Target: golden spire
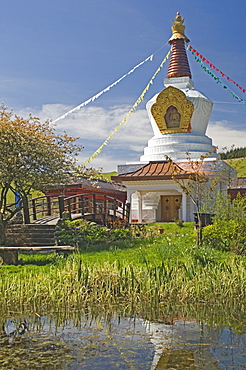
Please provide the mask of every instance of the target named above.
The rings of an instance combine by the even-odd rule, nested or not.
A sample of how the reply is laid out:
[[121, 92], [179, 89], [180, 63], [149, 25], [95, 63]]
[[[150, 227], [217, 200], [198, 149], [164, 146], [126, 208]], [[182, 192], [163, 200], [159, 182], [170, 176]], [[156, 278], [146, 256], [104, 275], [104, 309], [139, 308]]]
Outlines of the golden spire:
[[181, 17], [179, 12], [177, 12], [175, 19], [176, 20], [172, 20], [173, 26], [171, 27], [172, 31], [172, 35], [170, 39], [169, 38], [169, 43], [173, 43], [170, 41], [177, 39], [183, 39], [187, 42], [189, 42], [189, 39], [185, 36], [184, 32], [185, 30], [185, 26], [183, 25], [184, 21], [184, 18]]

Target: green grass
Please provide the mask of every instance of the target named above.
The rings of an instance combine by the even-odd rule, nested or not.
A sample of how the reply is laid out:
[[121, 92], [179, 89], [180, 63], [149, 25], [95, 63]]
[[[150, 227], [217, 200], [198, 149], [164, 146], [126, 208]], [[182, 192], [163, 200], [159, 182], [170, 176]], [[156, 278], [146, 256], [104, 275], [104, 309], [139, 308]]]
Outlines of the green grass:
[[246, 177], [246, 158], [236, 158], [234, 159], [230, 159], [226, 160], [227, 163], [234, 168], [237, 172], [237, 177]]
[[117, 176], [119, 174], [115, 171], [107, 173], [102, 173], [104, 177], [108, 179], [110, 181], [111, 181], [111, 177], [113, 176]]
[[[163, 262], [164, 262], [171, 266], [177, 265], [179, 263], [192, 262], [196, 257], [197, 253], [209, 255], [209, 258], [221, 261], [226, 259], [227, 255], [221, 252], [209, 249], [200, 249], [198, 253], [196, 245], [196, 237], [193, 223], [186, 223], [184, 227], [180, 228], [174, 223], [168, 224], [156, 224], [148, 227], [146, 233], [135, 239], [124, 242], [112, 243], [109, 248], [109, 250], [100, 250], [103, 246], [98, 246], [97, 251], [92, 253], [88, 252], [82, 254], [83, 263], [96, 264], [102, 265], [107, 262], [112, 263], [116, 262], [129, 264], [133, 264], [136, 266], [159, 266]], [[159, 235], [157, 231], [160, 227], [164, 229], [164, 233]]]
[[[11, 192], [9, 192], [7, 198], [7, 203], [9, 204], [13, 204], [15, 201], [15, 195]], [[30, 195], [30, 198], [34, 198], [37, 197], [42, 196], [45, 194], [40, 191], [37, 191], [33, 190]]]
[[[141, 231], [140, 236], [132, 238], [126, 241], [114, 241], [106, 247], [97, 243], [93, 253], [89, 251], [73, 253], [67, 258], [55, 255], [36, 255], [24, 254], [20, 256], [22, 260], [20, 266], [0, 266], [1, 279], [0, 284], [0, 307], [4, 312], [14, 308], [20, 312], [28, 310], [39, 312], [41, 308], [45, 310], [77, 310], [88, 307], [97, 307], [97, 309], [120, 310], [128, 314], [140, 314], [144, 317], [157, 317], [162, 307], [169, 305], [204, 304], [229, 305], [246, 300], [245, 284], [246, 280], [246, 258], [229, 253], [211, 249], [207, 247], [197, 248], [195, 241], [194, 227], [192, 223], [188, 223], [179, 228], [176, 224], [157, 224], [148, 226], [145, 230]], [[158, 234], [157, 230], [160, 226], [165, 229], [163, 234]]]

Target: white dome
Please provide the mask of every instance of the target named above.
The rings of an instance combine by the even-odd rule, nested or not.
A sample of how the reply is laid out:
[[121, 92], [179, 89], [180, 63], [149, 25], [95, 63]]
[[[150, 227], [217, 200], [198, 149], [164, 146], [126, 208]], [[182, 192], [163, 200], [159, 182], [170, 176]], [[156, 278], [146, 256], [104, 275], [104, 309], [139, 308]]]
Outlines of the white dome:
[[214, 103], [198, 91], [193, 89], [193, 81], [188, 77], [165, 79], [165, 87], [172, 86], [179, 89], [185, 94], [187, 99], [193, 103], [194, 109], [190, 123], [191, 128], [189, 132], [175, 133], [170, 133], [162, 134], [151, 112], [152, 105], [155, 104], [159, 93], [147, 102], [146, 106], [147, 110], [154, 134], [153, 138], [148, 141], [148, 146], [144, 150], [144, 155], [139, 159], [141, 161], [165, 160], [165, 155], [175, 160], [185, 160], [187, 157], [187, 152], [189, 152], [192, 159], [199, 159], [201, 155], [205, 155], [209, 152], [213, 151], [215, 157], [215, 148], [212, 144], [212, 140], [205, 135], [212, 109], [213, 104]]

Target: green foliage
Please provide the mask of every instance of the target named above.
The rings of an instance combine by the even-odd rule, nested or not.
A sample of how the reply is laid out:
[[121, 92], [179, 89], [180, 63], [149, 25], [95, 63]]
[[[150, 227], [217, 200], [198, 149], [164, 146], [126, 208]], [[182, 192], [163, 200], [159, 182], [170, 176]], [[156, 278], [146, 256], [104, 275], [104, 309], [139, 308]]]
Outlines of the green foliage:
[[232, 220], [216, 220], [213, 225], [208, 225], [203, 229], [203, 233], [204, 243], [210, 246], [210, 247], [224, 251], [231, 251], [235, 253], [242, 254], [246, 254], [246, 220], [241, 220], [240, 222], [236, 220], [230, 219]]
[[90, 222], [83, 220], [77, 220], [73, 221], [64, 221], [56, 232], [56, 237], [59, 245], [70, 245], [77, 246], [81, 250], [95, 250], [95, 246], [100, 245], [100, 249], [109, 249], [110, 243], [115, 242], [122, 240], [127, 240], [131, 238], [131, 234], [130, 230], [126, 229], [108, 229], [105, 227], [92, 222]]
[[[173, 165], [172, 174], [172, 178], [179, 186], [182, 192], [188, 196], [193, 203], [195, 207], [195, 211], [198, 217], [197, 239], [197, 247], [201, 246], [203, 241], [202, 238], [202, 225], [200, 221], [200, 215], [202, 211], [202, 207], [204, 202], [204, 198], [205, 194], [209, 194], [211, 196], [215, 190], [217, 185], [218, 179], [213, 176], [216, 170], [216, 159], [210, 163], [206, 163], [206, 159], [210, 157], [215, 150], [215, 148], [209, 152], [205, 155], [201, 155], [198, 160], [193, 160], [191, 157], [191, 153], [187, 152], [187, 162], [185, 166], [180, 167], [175, 165], [171, 158], [165, 157]], [[183, 172], [184, 168], [186, 171], [185, 177]]]
[[229, 195], [219, 191], [215, 194], [209, 197], [209, 193], [204, 196], [205, 200], [201, 208], [201, 212], [206, 213], [213, 215], [213, 220], [218, 220], [243, 219], [246, 215], [246, 197], [238, 194], [237, 198], [232, 201]]
[[213, 225], [206, 226], [203, 230], [203, 242], [213, 248], [219, 249], [223, 251], [231, 251], [238, 254], [246, 254], [246, 197], [241, 196], [239, 195], [235, 200], [231, 201], [229, 197], [225, 196], [218, 192], [217, 197], [213, 201], [213, 209], [212, 211], [215, 215], [213, 219], [214, 220]]
[[184, 221], [181, 219], [178, 219], [174, 220], [175, 224], [180, 227], [183, 227], [184, 225]]
[[[42, 189], [46, 184], [51, 182], [56, 184], [61, 182], [67, 180], [67, 174], [76, 170], [76, 156], [82, 148], [73, 143], [77, 140], [65, 134], [59, 136], [55, 133], [54, 129], [48, 121], [41, 123], [38, 118], [30, 116], [27, 120], [17, 116], [15, 116], [12, 112], [8, 112], [6, 107], [2, 105], [0, 113], [0, 150], [1, 154], [0, 173], [0, 186], [5, 193], [8, 189], [14, 192], [18, 192], [21, 197], [29, 195], [31, 189]], [[4, 205], [4, 199], [1, 198], [1, 209]]]
[[210, 192], [205, 192], [204, 195], [203, 203], [201, 208], [201, 212], [204, 213], [208, 213], [212, 215], [218, 219], [230, 219], [232, 211], [231, 202], [230, 196], [226, 194], [219, 191], [216, 193], [211, 194]]
[[[0, 111], [0, 151], [1, 155], [0, 168], [0, 243], [6, 243], [5, 233], [7, 224], [23, 207], [27, 207], [27, 199], [33, 189], [38, 190], [42, 190], [48, 184], [60, 184], [70, 180], [71, 176], [77, 171], [76, 157], [83, 147], [75, 145], [76, 138], [70, 137], [65, 133], [61, 135], [56, 134], [54, 128], [49, 121], [42, 123], [37, 118], [30, 115], [28, 119], [24, 119], [13, 114], [12, 110], [9, 113], [6, 107], [2, 105]], [[20, 201], [14, 200], [17, 193]], [[8, 203], [9, 199], [13, 199], [11, 203]]]
[[228, 159], [239, 158], [246, 157], [246, 147], [243, 147], [237, 148], [234, 147], [221, 154], [220, 153], [221, 159]]
[[126, 229], [111, 229], [113, 230], [109, 230], [108, 232], [110, 239], [110, 240], [114, 241], [121, 240], [126, 240], [130, 238], [131, 238], [132, 234], [131, 234], [130, 230]]

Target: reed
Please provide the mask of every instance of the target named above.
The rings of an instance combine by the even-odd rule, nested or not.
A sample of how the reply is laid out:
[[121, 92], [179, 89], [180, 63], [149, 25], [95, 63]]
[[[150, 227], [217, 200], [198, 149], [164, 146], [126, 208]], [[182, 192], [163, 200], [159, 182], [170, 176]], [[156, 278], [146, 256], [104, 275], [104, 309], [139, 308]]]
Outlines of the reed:
[[14, 306], [19, 311], [28, 310], [36, 311], [55, 309], [78, 309], [88, 306], [96, 306], [111, 307], [124, 306], [126, 311], [142, 313], [150, 312], [162, 305], [182, 303], [191, 304], [205, 303], [210, 304], [221, 304], [238, 300], [243, 301], [246, 297], [245, 291], [246, 275], [245, 266], [240, 262], [223, 263], [216, 265], [199, 266], [193, 263], [173, 266], [163, 263], [157, 266], [143, 265], [138, 267], [132, 264], [106, 263], [99, 265], [91, 265], [81, 262], [81, 255], [75, 255], [66, 261], [61, 268], [51, 266], [49, 272], [24, 271], [20, 274], [10, 276], [6, 274], [2, 276], [0, 287], [0, 307], [7, 310]]
[[[66, 259], [54, 255], [44, 258], [43, 263], [48, 262], [45, 266], [34, 265], [33, 257], [23, 255], [23, 263], [19, 266], [0, 266], [0, 307], [3, 312], [11, 311], [14, 306], [19, 311], [36, 312], [41, 315], [44, 310], [69, 311], [86, 309], [94, 307], [100, 310], [112, 311], [119, 310], [127, 314], [139, 314], [143, 317], [154, 317], [167, 306], [204, 304], [209, 305], [232, 305], [236, 302], [246, 302], [245, 286], [246, 282], [246, 259], [232, 254], [213, 250], [204, 247], [198, 250], [195, 245], [192, 225], [187, 225], [179, 229], [177, 225], [171, 225], [168, 231], [161, 235], [150, 233], [150, 237], [138, 238], [135, 242], [130, 240], [131, 246], [126, 245], [123, 249], [117, 248], [117, 244], [111, 245], [108, 251], [89, 253], [74, 253]], [[40, 257], [36, 260], [40, 263]]]

